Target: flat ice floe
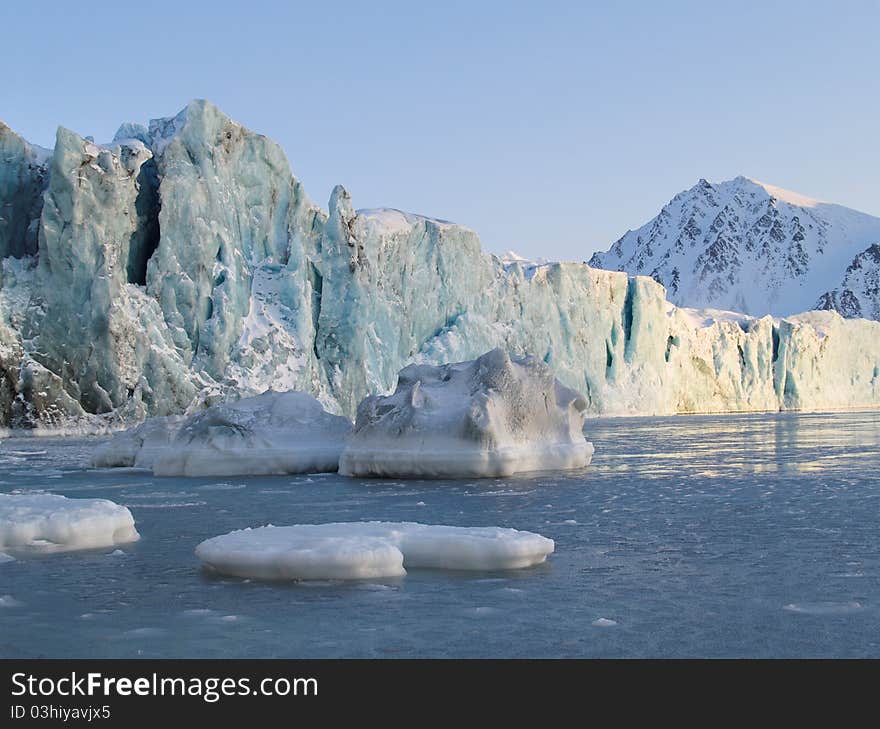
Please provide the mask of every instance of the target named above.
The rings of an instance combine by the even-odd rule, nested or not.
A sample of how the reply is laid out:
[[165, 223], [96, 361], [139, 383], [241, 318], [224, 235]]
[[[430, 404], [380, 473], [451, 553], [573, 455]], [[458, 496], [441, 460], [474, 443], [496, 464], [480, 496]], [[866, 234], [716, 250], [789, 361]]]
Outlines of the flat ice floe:
[[500, 527], [461, 527], [401, 522], [353, 522], [310, 525], [272, 526], [240, 530], [206, 540], [197, 546], [195, 553], [208, 569], [225, 574], [247, 578], [289, 580], [354, 579], [397, 577], [406, 574], [406, 568], [427, 568], [461, 570], [503, 570], [524, 568], [544, 562], [556, 547], [552, 540], [535, 533]]
[[131, 465], [151, 467], [156, 476], [221, 476], [287, 474], [336, 471], [343, 445], [351, 430], [351, 423], [345, 418], [327, 413], [315, 398], [303, 392], [266, 392], [260, 395], [213, 406], [186, 418], [153, 418], [130, 432], [119, 434], [97, 452], [92, 460], [95, 466]]
[[107, 547], [133, 542], [139, 539], [131, 513], [128, 509], [111, 501], [102, 499], [69, 499], [60, 495], [44, 494], [0, 494], [0, 553], [57, 552]]
[[412, 364], [400, 371], [396, 391], [390, 396], [370, 396], [359, 404], [354, 432], [342, 453], [339, 470], [342, 475], [443, 478], [504, 477], [520, 472], [583, 468], [590, 462], [594, 447], [583, 436], [586, 401], [579, 393], [562, 385], [544, 362], [533, 357], [512, 357], [498, 348], [474, 360], [438, 366]]

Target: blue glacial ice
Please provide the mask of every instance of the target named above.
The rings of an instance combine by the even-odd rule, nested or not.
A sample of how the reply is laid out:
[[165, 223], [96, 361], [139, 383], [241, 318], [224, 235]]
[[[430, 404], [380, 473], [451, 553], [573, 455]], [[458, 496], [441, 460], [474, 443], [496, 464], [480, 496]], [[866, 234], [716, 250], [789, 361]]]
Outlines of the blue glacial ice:
[[272, 389], [310, 392], [329, 412], [352, 417], [364, 396], [391, 393], [403, 366], [467, 361], [499, 346], [514, 355], [531, 355], [549, 364], [562, 384], [583, 394], [587, 414], [656, 414], [866, 407], [880, 405], [880, 323], [845, 319], [833, 312], [814, 312], [778, 319], [674, 307], [654, 280], [572, 263], [525, 264], [482, 253], [476, 233], [456, 224], [393, 210], [356, 210], [346, 189], [335, 187], [326, 212], [309, 199], [277, 144], [229, 119], [208, 101], [193, 101], [175, 117], [122, 126], [114, 141], [101, 145], [61, 128], [51, 157], [0, 126], [0, 425], [32, 428], [105, 429], [138, 422], [149, 416], [175, 415]]

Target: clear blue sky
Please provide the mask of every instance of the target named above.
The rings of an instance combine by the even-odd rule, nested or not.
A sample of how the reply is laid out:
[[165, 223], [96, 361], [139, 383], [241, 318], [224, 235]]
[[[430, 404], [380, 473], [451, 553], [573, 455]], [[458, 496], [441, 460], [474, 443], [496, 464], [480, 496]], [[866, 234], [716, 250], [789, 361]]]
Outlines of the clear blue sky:
[[173, 2], [127, 3], [78, 0], [74, 2], [4, 2], [0, 11], [0, 66], [5, 70], [0, 117], [30, 140], [51, 147], [58, 123], [102, 141], [110, 138], [121, 121], [173, 115], [192, 97], [210, 98], [234, 119], [279, 141], [313, 199], [325, 206], [333, 184], [346, 184], [357, 207], [389, 206], [455, 220], [477, 229], [487, 250], [515, 249], [526, 255], [579, 260], [652, 217], [667, 200], [702, 177], [717, 181], [741, 174], [880, 215], [880, 4], [873, 2], [608, 2], [329, 2]]

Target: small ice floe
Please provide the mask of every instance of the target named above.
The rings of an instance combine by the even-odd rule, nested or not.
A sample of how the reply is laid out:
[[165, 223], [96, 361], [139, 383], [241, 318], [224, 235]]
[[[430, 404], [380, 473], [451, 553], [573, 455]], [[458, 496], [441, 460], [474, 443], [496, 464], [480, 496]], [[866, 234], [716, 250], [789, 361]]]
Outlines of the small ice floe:
[[523, 568], [542, 563], [554, 550], [554, 542], [538, 534], [497, 527], [460, 527], [402, 522], [355, 522], [279, 527], [270, 526], [236, 531], [204, 541], [196, 547], [196, 554], [207, 568], [228, 575], [262, 579], [312, 580], [356, 579], [398, 577], [406, 574], [406, 568], [428, 568], [458, 570], [503, 570]]
[[468, 609], [468, 613], [475, 616], [480, 617], [488, 616], [496, 614], [500, 611], [496, 608], [488, 606], [479, 606], [472, 608]]
[[576, 525], [578, 524], [577, 520], [573, 519], [567, 519], [562, 522], [563, 524], [568, 525]]
[[10, 562], [15, 561], [14, 557], [3, 552], [0, 552], [0, 564], [2, 564]]
[[110, 556], [125, 556], [126, 554], [123, 550], [119, 549], [117, 549], [107, 555]]
[[0, 549], [9, 552], [57, 552], [108, 547], [135, 541], [139, 538], [132, 515], [128, 509], [111, 501], [102, 499], [71, 499], [58, 495], [39, 493], [35, 494], [0, 494]]
[[8, 595], [0, 595], [0, 608], [12, 608], [17, 607], [22, 604], [12, 596], [7, 594]]
[[829, 601], [825, 602], [790, 603], [783, 606], [784, 610], [791, 612], [820, 616], [829, 616], [850, 614], [864, 609], [863, 605], [857, 601], [840, 602]]
[[612, 627], [617, 625], [617, 621], [603, 617], [601, 617], [591, 622], [592, 626], [597, 627]]
[[122, 635], [126, 638], [150, 638], [159, 636], [165, 633], [164, 629], [153, 627], [143, 627], [125, 631]]

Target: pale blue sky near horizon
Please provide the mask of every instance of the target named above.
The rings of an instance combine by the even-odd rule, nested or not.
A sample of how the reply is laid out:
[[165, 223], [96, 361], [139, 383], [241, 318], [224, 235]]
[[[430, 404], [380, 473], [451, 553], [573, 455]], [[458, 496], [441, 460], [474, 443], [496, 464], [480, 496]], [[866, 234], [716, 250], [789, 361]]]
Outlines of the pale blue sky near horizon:
[[110, 139], [120, 123], [176, 114], [191, 98], [208, 98], [238, 122], [279, 142], [311, 197], [325, 208], [333, 184], [343, 183], [358, 207], [393, 207], [461, 222], [477, 230], [487, 251], [515, 250], [527, 256], [582, 260], [653, 217], [670, 198], [703, 177], [715, 182], [741, 174], [880, 216], [880, 80], [880, 0], [855, 2], [665, 2], [443, 2], [299, 3], [159, 0], [138, 6], [95, 0], [68, 2], [6, 2], [0, 10], [0, 63], [5, 70], [0, 118], [32, 142], [51, 147], [59, 124], [101, 141]]

